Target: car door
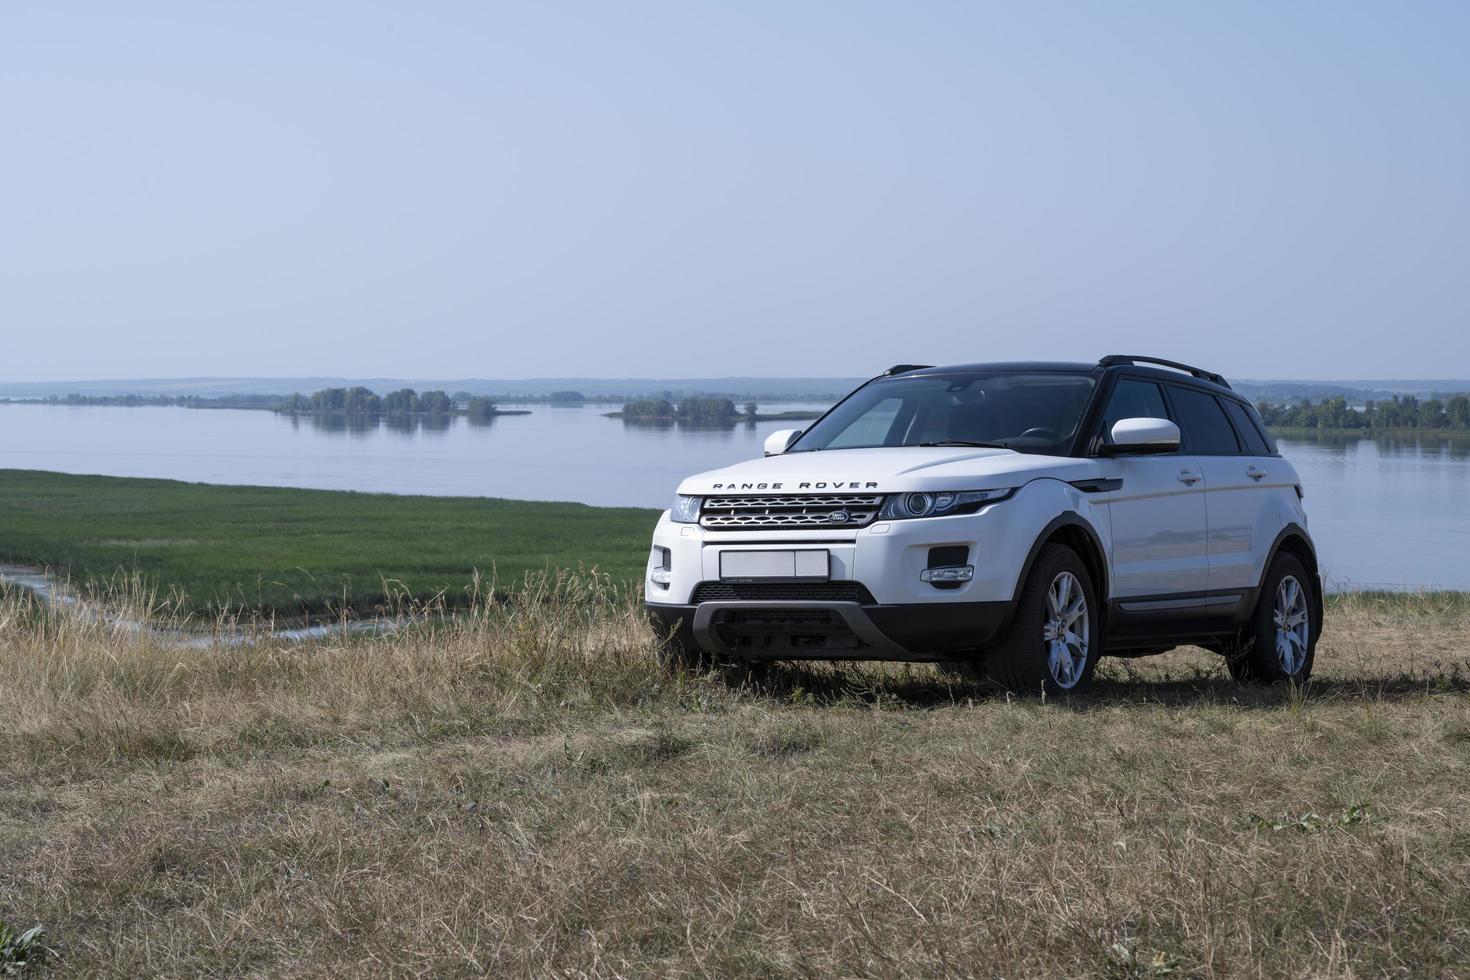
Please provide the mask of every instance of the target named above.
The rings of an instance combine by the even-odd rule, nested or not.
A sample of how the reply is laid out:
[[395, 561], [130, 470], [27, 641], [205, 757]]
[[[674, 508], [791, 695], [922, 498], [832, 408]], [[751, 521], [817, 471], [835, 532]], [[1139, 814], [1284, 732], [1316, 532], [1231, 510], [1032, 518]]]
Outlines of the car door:
[[1261, 428], [1254, 421], [1245, 405], [1230, 398], [1215, 396], [1233, 426], [1240, 448], [1234, 455], [1214, 455], [1204, 458], [1206, 480], [1211, 490], [1207, 495], [1207, 517], [1209, 524], [1210, 591], [1218, 596], [1257, 588], [1264, 573], [1264, 562], [1283, 522], [1279, 508], [1280, 497], [1295, 493], [1296, 475], [1290, 464], [1273, 452]]
[[[1109, 506], [1113, 543], [1111, 577], [1113, 599], [1168, 596], [1183, 593], [1203, 594], [1208, 586], [1207, 524], [1205, 496], [1206, 480], [1196, 459], [1184, 453], [1118, 455], [1110, 461], [1121, 484], [1111, 492]], [[1124, 376], [1116, 381], [1103, 417], [1103, 438], [1109, 443], [1112, 425], [1120, 419], [1139, 417], [1172, 418], [1159, 382]]]
[[1253, 485], [1241, 454], [1242, 449], [1233, 426], [1216, 396], [1209, 391], [1180, 384], [1168, 384], [1165, 389], [1181, 430], [1183, 450], [1195, 458], [1204, 475], [1207, 525], [1208, 590], [1228, 589], [1241, 579], [1250, 562], [1251, 514], [1250, 491]]

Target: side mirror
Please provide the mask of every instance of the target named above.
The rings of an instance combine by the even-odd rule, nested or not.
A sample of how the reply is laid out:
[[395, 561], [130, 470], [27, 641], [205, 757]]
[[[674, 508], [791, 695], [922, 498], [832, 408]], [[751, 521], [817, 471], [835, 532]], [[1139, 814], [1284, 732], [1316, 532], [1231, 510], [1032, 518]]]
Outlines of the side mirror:
[[764, 441], [764, 455], [769, 456], [783, 454], [802, 434], [804, 430], [796, 429], [779, 430], [770, 434]]
[[1165, 453], [1177, 451], [1180, 447], [1181, 434], [1177, 425], [1170, 420], [1155, 418], [1129, 418], [1120, 420], [1113, 425], [1110, 433], [1112, 442], [1103, 446], [1103, 452], [1111, 456], [1128, 453]]

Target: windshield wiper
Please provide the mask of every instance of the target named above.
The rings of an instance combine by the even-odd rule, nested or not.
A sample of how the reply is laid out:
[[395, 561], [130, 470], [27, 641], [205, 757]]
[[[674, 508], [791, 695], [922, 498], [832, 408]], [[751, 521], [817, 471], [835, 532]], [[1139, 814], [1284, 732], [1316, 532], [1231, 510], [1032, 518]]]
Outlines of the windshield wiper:
[[958, 440], [939, 440], [919, 443], [918, 447], [964, 447], [1009, 449], [1010, 445], [1006, 442], [989, 442]]

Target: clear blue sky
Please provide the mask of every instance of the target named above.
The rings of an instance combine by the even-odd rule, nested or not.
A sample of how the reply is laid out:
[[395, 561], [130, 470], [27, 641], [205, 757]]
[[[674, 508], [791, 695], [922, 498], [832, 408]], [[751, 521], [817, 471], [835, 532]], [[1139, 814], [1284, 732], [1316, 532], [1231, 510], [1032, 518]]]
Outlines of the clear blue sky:
[[897, 361], [1089, 357], [1115, 350], [1164, 353], [1244, 377], [1451, 377], [1470, 371], [1470, 3], [704, 3], [32, 2], [0, 7], [0, 379], [35, 380], [187, 375], [652, 376], [865, 374]]

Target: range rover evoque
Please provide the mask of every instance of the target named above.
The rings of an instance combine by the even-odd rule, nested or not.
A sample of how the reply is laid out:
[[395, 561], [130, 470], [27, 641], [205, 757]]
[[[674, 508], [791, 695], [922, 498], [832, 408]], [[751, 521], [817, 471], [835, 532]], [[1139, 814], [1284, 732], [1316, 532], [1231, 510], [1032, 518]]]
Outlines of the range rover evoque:
[[777, 431], [766, 439], [764, 458], [685, 478], [654, 532], [645, 581], [646, 603], [669, 663], [697, 668], [718, 662], [808, 658], [930, 661], [982, 675], [1017, 693], [1077, 691], [1088, 685], [1099, 655], [1141, 656], [1192, 643], [1219, 652], [1239, 681], [1303, 683], [1310, 674], [1322, 620], [1321, 581], [1298, 474], [1280, 454], [1252, 405], [1215, 373], [1158, 358], [1114, 354], [1094, 363], [997, 363], [942, 367], [899, 365], [857, 388], [804, 430]]

